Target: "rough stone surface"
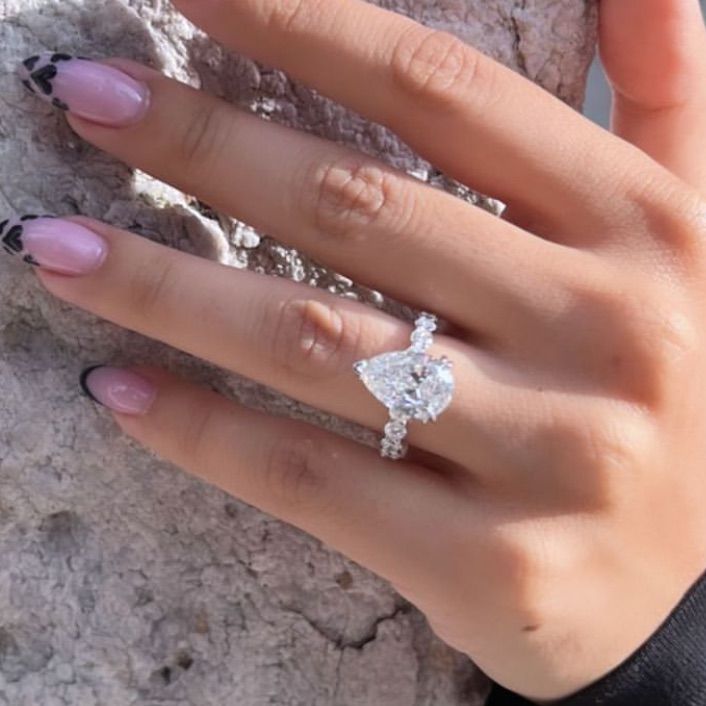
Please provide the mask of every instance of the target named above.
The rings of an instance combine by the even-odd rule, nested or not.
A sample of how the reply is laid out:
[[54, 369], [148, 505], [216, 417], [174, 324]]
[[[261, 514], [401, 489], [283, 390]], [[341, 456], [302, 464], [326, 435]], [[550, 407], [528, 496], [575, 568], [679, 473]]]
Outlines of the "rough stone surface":
[[[49, 297], [22, 263], [8, 259], [0, 264], [0, 704], [15, 706], [167, 706], [265, 706], [449, 706], [481, 703], [485, 684], [467, 660], [432, 637], [422, 618], [384, 583], [316, 541], [166, 464], [119, 434], [108, 415], [79, 395], [78, 373], [87, 364], [106, 361], [159, 363], [256, 407], [306, 418], [355, 436], [363, 432], [312, 411], [269, 390], [87, 315]], [[148, 62], [176, 77], [215, 92], [266, 118], [305, 128], [379, 156], [467, 199], [474, 197], [416, 157], [384, 128], [367, 123], [273, 69], [225, 53], [160, 0], [0, 0], [0, 211], [83, 213], [135, 230], [166, 244], [234, 265], [274, 273], [386, 307], [386, 300], [240, 224], [94, 150], [73, 135], [60, 115], [21, 92], [12, 75], [16, 60], [38, 50], [53, 49], [93, 56], [124, 55]], [[594, 10], [589, 0], [384, 0], [385, 6], [453, 32], [528, 75], [575, 106], [581, 102], [585, 70], [593, 48]]]

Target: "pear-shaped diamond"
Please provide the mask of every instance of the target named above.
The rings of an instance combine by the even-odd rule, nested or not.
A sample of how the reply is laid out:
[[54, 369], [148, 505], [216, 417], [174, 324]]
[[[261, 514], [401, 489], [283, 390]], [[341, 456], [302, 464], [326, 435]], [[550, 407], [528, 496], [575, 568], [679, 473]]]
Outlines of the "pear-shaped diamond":
[[451, 401], [454, 389], [454, 379], [451, 371], [452, 362], [445, 358], [435, 359], [424, 353], [411, 348], [406, 350], [384, 353], [367, 360], [358, 362], [355, 368], [360, 378], [370, 392], [396, 416], [426, 422], [433, 420], [444, 411]]

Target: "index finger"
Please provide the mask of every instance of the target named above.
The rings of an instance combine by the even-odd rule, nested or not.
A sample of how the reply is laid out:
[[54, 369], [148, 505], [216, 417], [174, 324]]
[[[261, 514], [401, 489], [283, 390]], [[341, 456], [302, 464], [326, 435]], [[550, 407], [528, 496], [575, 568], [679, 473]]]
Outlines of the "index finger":
[[[286, 70], [289, 74], [374, 121], [389, 126], [411, 147], [452, 177], [514, 205], [520, 212], [541, 213], [540, 221], [558, 225], [565, 236], [581, 222], [581, 235], [606, 232], [589, 228], [596, 224], [597, 203], [614, 204], [620, 210], [612, 185], [620, 169], [635, 165], [638, 151], [598, 127], [546, 91], [447, 32], [426, 27], [409, 18], [362, 0], [174, 0], [176, 6], [213, 36], [231, 48], [260, 61]], [[592, 178], [577, 178], [583, 171]]]

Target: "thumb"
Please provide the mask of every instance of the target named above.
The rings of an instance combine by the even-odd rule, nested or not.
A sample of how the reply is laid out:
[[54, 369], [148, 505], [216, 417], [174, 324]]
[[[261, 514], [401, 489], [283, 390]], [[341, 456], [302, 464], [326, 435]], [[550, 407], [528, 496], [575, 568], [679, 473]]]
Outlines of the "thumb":
[[600, 53], [614, 91], [613, 128], [617, 134], [632, 142], [693, 185], [706, 190], [706, 118], [706, 30], [698, 0], [600, 0]]

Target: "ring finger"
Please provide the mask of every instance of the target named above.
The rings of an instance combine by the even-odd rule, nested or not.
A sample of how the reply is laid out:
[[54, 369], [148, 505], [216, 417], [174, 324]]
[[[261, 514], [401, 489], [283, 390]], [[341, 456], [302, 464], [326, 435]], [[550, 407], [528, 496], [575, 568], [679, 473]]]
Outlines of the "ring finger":
[[[411, 326], [380, 311], [312, 287], [233, 268], [169, 248], [132, 233], [77, 216], [70, 220], [41, 218], [1, 227], [0, 231], [13, 234], [12, 243], [43, 266], [36, 270], [43, 284], [54, 295], [117, 324], [159, 340], [268, 385], [306, 403], [380, 431], [387, 420], [387, 412], [358, 381], [352, 369], [354, 361], [408, 346]], [[453, 403], [435, 425], [410, 424], [409, 439], [412, 444], [462, 464], [485, 465], [493, 457], [498, 440], [488, 430], [506, 416], [506, 411], [523, 402], [513, 383], [512, 374], [494, 354], [439, 334], [431, 353], [448, 356], [455, 364], [456, 391]], [[86, 261], [99, 255], [105, 259], [98, 265]]]

